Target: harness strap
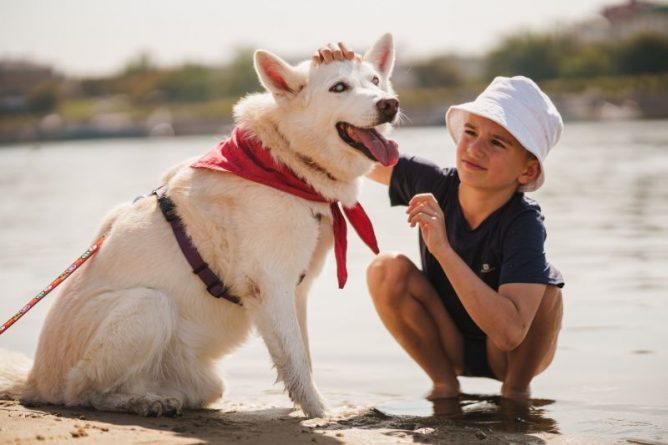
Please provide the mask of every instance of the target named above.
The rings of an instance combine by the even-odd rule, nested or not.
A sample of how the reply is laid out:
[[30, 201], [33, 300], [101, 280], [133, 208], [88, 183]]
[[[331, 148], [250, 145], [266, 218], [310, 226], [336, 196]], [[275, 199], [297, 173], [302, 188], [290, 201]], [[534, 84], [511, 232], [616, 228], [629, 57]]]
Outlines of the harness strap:
[[166, 187], [162, 186], [151, 192], [157, 196], [159, 207], [167, 221], [170, 225], [180, 248], [183, 254], [195, 273], [204, 284], [208, 292], [213, 296], [217, 298], [223, 298], [233, 303], [243, 306], [239, 297], [230, 294], [228, 289], [202, 258], [187, 233], [181, 219], [176, 212], [176, 207], [174, 203], [166, 194]]

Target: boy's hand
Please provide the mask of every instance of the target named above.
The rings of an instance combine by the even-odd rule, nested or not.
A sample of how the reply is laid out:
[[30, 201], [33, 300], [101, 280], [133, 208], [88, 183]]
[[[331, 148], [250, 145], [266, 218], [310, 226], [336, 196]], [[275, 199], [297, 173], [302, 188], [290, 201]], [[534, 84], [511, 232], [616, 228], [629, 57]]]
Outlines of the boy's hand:
[[433, 194], [429, 193], [415, 195], [410, 201], [406, 212], [408, 215], [408, 221], [411, 227], [414, 227], [417, 223], [420, 228], [423, 240], [432, 255], [437, 256], [439, 252], [450, 248], [445, 227], [444, 215], [440, 207]]
[[312, 61], [317, 64], [322, 63], [326, 64], [336, 60], [340, 61], [357, 59], [361, 61], [361, 56], [355, 53], [346, 46], [343, 42], [339, 42], [337, 47], [330, 43], [316, 51], [312, 57]]

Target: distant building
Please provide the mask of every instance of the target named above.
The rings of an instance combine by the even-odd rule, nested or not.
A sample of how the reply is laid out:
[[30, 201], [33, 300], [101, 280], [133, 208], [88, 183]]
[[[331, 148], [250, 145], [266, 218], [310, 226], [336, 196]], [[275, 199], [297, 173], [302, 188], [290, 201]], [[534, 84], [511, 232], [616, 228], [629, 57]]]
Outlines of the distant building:
[[4, 97], [9, 96], [25, 95], [39, 85], [49, 82], [58, 81], [62, 79], [51, 67], [30, 62], [24, 61], [0, 61], [0, 96]]
[[8, 60], [0, 61], [0, 111], [10, 112], [21, 111], [25, 111], [27, 104], [27, 98], [33, 90], [41, 85], [49, 83], [62, 83], [63, 77], [55, 72], [54, 69], [48, 66], [26, 61]]
[[635, 0], [631, 0], [622, 4], [608, 6], [603, 9], [598, 17], [587, 20], [576, 25], [574, 29], [580, 39], [587, 41], [612, 41], [623, 40], [635, 34], [651, 32], [662, 34], [668, 34], [668, 3], [663, 3]]
[[663, 4], [651, 2], [634, 0], [630, 0], [627, 4], [605, 7], [600, 14], [607, 19], [610, 24], [610, 37], [614, 39], [624, 39], [639, 32], [654, 32], [664, 34], [668, 34], [668, 4]]

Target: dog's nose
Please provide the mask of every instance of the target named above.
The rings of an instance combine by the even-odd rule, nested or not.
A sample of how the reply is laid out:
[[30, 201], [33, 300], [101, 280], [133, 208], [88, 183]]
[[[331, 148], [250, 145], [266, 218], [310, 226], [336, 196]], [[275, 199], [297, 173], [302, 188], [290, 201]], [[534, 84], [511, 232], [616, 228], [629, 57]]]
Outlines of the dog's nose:
[[377, 102], [377, 108], [380, 113], [380, 115], [384, 122], [388, 122], [393, 120], [397, 113], [399, 108], [399, 101], [396, 99], [382, 99]]

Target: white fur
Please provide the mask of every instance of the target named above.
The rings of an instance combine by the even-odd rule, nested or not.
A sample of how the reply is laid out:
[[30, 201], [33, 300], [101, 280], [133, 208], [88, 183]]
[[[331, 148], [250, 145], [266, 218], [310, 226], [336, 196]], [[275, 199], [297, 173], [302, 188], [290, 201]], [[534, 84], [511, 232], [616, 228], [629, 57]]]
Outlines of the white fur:
[[[230, 174], [189, 167], [192, 159], [170, 170], [163, 179], [188, 232], [203, 258], [243, 302], [243, 307], [211, 297], [189, 267], [153, 196], [112, 210], [99, 232], [111, 231], [99, 253], [67, 281], [47, 317], [23, 397], [23, 401], [92, 406], [99, 409], [136, 412], [145, 415], [177, 414], [182, 407], [199, 408], [221, 397], [224, 388], [213, 362], [242, 344], [254, 325], [262, 337], [290, 396], [308, 416], [322, 416], [326, 407], [312, 380], [306, 325], [306, 294], [333, 243], [329, 204], [311, 202]], [[370, 61], [312, 65], [308, 61], [294, 68], [269, 52], [257, 51], [255, 59], [256, 71], [269, 92], [247, 96], [235, 106], [236, 123], [252, 131], [279, 162], [284, 163], [326, 197], [351, 206], [357, 199], [359, 177], [369, 170], [373, 162], [341, 141], [334, 126], [340, 119], [362, 128], [377, 124], [376, 101], [394, 96], [388, 78], [390, 71], [374, 66], [373, 61], [384, 55], [392, 66], [394, 56], [391, 37], [387, 34], [374, 47]], [[331, 85], [343, 79], [353, 87], [346, 95], [328, 92]], [[374, 75], [383, 77], [379, 87], [371, 82]], [[330, 173], [330, 177], [308, 163], [313, 162]]]

